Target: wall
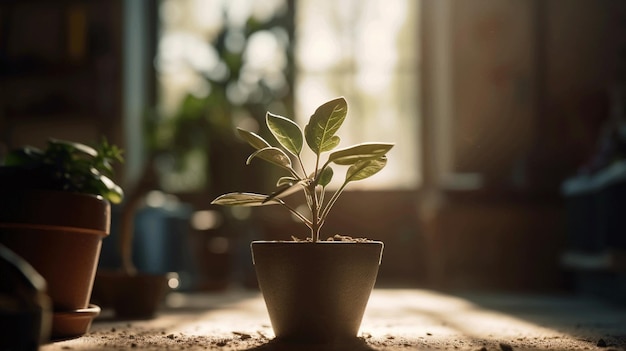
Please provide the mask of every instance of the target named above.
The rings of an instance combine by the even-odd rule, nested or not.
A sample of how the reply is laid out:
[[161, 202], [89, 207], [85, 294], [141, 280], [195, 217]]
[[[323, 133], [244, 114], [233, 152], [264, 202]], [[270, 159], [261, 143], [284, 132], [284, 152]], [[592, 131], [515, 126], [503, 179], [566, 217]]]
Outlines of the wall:
[[594, 153], [600, 128], [608, 118], [610, 92], [622, 78], [624, 25], [624, 4], [619, 1], [519, 0], [435, 1], [425, 0], [423, 4], [424, 91], [426, 184], [418, 209], [428, 253], [429, 281], [436, 287], [451, 289], [481, 289], [548, 290], [568, 288], [567, 278], [557, 261], [565, 242], [564, 205], [559, 193], [560, 183], [579, 168]]

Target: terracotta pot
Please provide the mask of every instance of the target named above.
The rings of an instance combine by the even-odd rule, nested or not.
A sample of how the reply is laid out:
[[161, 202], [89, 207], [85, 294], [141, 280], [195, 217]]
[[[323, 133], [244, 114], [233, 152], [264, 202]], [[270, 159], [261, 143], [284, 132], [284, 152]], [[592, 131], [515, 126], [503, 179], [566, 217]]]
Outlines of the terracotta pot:
[[168, 277], [164, 274], [153, 274], [139, 273], [132, 275], [126, 274], [122, 272], [108, 271], [98, 271], [96, 275], [96, 279], [94, 284], [93, 301], [104, 308], [112, 308], [115, 312], [116, 317], [122, 319], [148, 319], [154, 317], [168, 289]]
[[[65, 192], [31, 190], [18, 192], [4, 191], [0, 194], [0, 242], [6, 246], [28, 262], [45, 278], [55, 313], [67, 313], [88, 308], [92, 288], [101, 247], [101, 240], [110, 233], [110, 204], [102, 197]], [[55, 326], [53, 322], [53, 338], [55, 333]]]
[[383, 243], [378, 241], [360, 242], [284, 242], [256, 241], [251, 244], [253, 259], [260, 288], [264, 297], [273, 329], [277, 339], [282, 340], [325, 343], [356, 338], [371, 291], [374, 286], [382, 256]]

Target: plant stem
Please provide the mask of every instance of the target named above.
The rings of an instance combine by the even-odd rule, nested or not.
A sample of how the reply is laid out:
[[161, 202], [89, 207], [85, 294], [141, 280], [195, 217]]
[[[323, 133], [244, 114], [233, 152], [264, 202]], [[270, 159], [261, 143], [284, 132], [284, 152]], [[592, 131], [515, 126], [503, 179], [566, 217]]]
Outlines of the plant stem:
[[325, 221], [326, 216], [329, 214], [330, 210], [339, 197], [342, 192], [345, 188], [348, 183], [349, 182], [344, 182], [340, 188], [333, 194], [328, 203], [327, 203], [325, 208], [324, 208], [320, 217], [322, 221]]
[[293, 177], [300, 180], [302, 179], [293, 168], [289, 168], [289, 172], [291, 173]]
[[305, 217], [301, 214], [295, 209], [288, 205], [287, 203], [280, 199], [276, 199], [276, 201], [277, 201], [286, 208], [306, 225], [310, 228], [312, 227], [312, 222]]
[[[302, 159], [299, 154], [297, 157], [297, 159], [299, 163], [303, 174], [303, 178], [305, 178], [307, 177], [307, 173], [303, 163]], [[298, 177], [296, 178], [301, 178], [299, 177]]]
[[319, 212], [319, 208], [317, 195], [315, 191], [316, 185], [313, 183], [307, 186], [306, 190], [310, 197], [312, 202], [310, 206], [311, 213], [312, 217], [311, 234], [312, 242], [315, 243], [319, 241], [319, 232], [321, 227], [320, 223]]
[[320, 191], [319, 198], [319, 206], [321, 209], [324, 200], [325, 194], [325, 188], [323, 187], [322, 186]]
[[[319, 213], [320, 207], [316, 191], [317, 182], [312, 182], [307, 185], [306, 192], [311, 198], [311, 202], [309, 206], [310, 207], [312, 224], [311, 229], [311, 238], [313, 243], [319, 242], [319, 234], [321, 227]], [[314, 172], [313, 179], [317, 179], [319, 170], [320, 155], [318, 152], [316, 155], [315, 169]]]

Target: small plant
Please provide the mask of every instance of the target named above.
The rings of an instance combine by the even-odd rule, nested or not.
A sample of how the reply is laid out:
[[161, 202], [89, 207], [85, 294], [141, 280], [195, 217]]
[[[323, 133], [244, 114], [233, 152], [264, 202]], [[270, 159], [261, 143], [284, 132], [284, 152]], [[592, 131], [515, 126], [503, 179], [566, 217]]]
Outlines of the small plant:
[[[342, 96], [325, 103], [318, 107], [303, 130], [293, 120], [267, 112], [266, 117], [267, 126], [281, 147], [273, 146], [257, 134], [238, 128], [238, 134], [256, 150], [247, 158], [246, 165], [256, 157], [271, 163], [289, 172], [289, 175], [279, 178], [276, 184], [277, 190], [269, 195], [253, 193], [235, 192], [222, 195], [213, 200], [212, 204], [232, 206], [247, 206], [280, 205], [284, 206], [308, 227], [311, 233], [309, 240], [313, 242], [319, 241], [320, 231], [331, 209], [349, 182], [366, 179], [383, 169], [387, 162], [386, 154], [394, 145], [389, 143], [363, 143], [337, 150], [329, 154], [324, 164], [321, 155], [335, 149], [340, 144], [340, 138], [336, 134], [346, 118], [348, 108], [346, 101]], [[348, 166], [343, 183], [329, 199], [325, 199], [326, 189], [334, 174], [331, 164]], [[301, 213], [282, 199], [299, 188], [303, 190], [308, 209], [308, 215]], [[305, 141], [309, 148], [315, 154], [315, 166], [309, 169], [305, 168], [301, 155]], [[297, 168], [292, 161], [292, 157], [296, 160]]]
[[0, 171], [1, 186], [12, 189], [17, 188], [27, 188], [75, 192], [101, 196], [112, 203], [121, 203], [123, 196], [123, 190], [111, 180], [113, 173], [113, 163], [118, 162], [123, 162], [122, 152], [117, 146], [109, 144], [105, 138], [94, 148], [80, 143], [61, 140], [50, 139], [45, 150], [27, 146], [9, 152]]

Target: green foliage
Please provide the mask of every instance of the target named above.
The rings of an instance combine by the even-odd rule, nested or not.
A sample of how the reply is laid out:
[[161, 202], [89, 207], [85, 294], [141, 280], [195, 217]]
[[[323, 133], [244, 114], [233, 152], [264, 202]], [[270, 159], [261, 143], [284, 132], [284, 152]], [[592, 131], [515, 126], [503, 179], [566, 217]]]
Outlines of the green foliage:
[[121, 203], [123, 196], [123, 190], [111, 179], [114, 174], [113, 163], [123, 161], [122, 151], [117, 146], [109, 144], [105, 138], [94, 148], [80, 143], [61, 140], [51, 139], [48, 143], [47, 148], [43, 150], [28, 146], [11, 151], [7, 156], [4, 163], [0, 168], [0, 187], [10, 189], [29, 188], [76, 192], [95, 195], [99, 195], [113, 203]]
[[314, 112], [305, 128], [305, 134], [307, 143], [312, 151], [319, 155], [323, 152], [332, 150], [339, 144], [340, 138], [335, 134], [344, 122], [347, 114], [347, 101], [343, 98], [338, 98], [327, 102], [322, 105]]
[[[279, 178], [276, 184], [277, 190], [270, 195], [251, 193], [235, 192], [222, 195], [213, 200], [212, 204], [231, 206], [248, 206], [283, 205], [305, 224], [311, 231], [311, 241], [315, 242], [319, 240], [319, 232], [333, 206], [348, 183], [369, 178], [383, 169], [387, 162], [386, 154], [394, 145], [389, 143], [363, 143], [335, 151], [329, 154], [325, 163], [320, 167], [322, 154], [334, 150], [341, 140], [336, 134], [347, 116], [348, 107], [345, 99], [341, 97], [327, 102], [318, 107], [303, 130], [290, 119], [270, 113], [266, 113], [266, 125], [280, 146], [273, 146], [257, 134], [238, 128], [239, 136], [250, 144], [255, 150], [246, 161], [247, 165], [256, 158], [262, 159], [287, 171], [291, 175]], [[325, 200], [326, 188], [335, 174], [330, 164], [348, 166], [344, 181], [337, 191], [327, 200]], [[309, 211], [306, 215], [298, 211], [283, 199], [299, 189], [303, 190]], [[314, 171], [310, 174], [306, 170], [301, 155], [305, 141], [309, 148], [315, 155]], [[294, 168], [292, 157], [297, 161], [298, 169]]]

